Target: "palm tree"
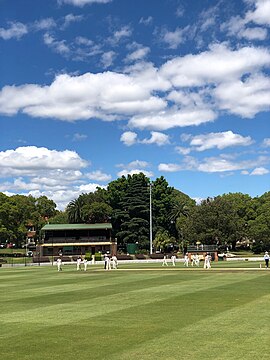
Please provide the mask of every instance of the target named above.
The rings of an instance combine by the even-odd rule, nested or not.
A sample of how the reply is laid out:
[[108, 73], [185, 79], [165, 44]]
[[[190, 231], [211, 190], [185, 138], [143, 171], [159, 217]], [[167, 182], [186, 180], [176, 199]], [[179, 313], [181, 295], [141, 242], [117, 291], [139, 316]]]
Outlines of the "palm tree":
[[83, 222], [82, 209], [85, 204], [84, 197], [85, 196], [79, 196], [78, 198], [71, 201], [70, 202], [67, 206], [66, 210], [68, 217], [69, 223], [81, 223]]

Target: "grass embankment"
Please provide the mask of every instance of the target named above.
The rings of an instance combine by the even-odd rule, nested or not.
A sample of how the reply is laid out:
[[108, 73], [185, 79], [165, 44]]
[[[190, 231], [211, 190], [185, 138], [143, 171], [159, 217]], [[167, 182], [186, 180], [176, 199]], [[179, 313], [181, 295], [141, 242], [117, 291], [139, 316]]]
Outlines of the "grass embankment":
[[[99, 360], [162, 359], [170, 360], [184, 358], [191, 360], [196, 359], [262, 359], [269, 350], [269, 322], [268, 318], [270, 299], [268, 287], [270, 271], [213, 271], [182, 270], [183, 266], [178, 263], [176, 268], [161, 268], [160, 264], [138, 265], [122, 265], [120, 270], [106, 272], [99, 266], [90, 267], [87, 272], [77, 272], [74, 265], [67, 265], [62, 272], [57, 272], [55, 267], [0, 268], [0, 303], [1, 309], [0, 326], [1, 332], [0, 355], [3, 360], [43, 360], [48, 358], [69, 360], [74, 358]], [[222, 265], [227, 268], [234, 264], [227, 262], [216, 263], [216, 270]], [[134, 271], [124, 271], [125, 267]]]

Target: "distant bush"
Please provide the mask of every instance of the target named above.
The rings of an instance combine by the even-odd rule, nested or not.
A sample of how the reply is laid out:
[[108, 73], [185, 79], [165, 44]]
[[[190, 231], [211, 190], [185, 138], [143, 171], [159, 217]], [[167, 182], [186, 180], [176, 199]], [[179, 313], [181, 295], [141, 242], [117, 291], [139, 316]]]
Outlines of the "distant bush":
[[103, 257], [101, 253], [95, 253], [95, 261], [102, 261], [103, 259]]

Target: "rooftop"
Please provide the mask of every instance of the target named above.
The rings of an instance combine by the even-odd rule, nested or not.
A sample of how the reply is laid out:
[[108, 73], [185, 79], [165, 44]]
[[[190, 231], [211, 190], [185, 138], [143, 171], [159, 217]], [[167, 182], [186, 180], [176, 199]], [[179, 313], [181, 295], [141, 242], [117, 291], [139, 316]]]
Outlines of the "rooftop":
[[97, 223], [93, 224], [47, 224], [41, 229], [42, 231], [59, 230], [78, 230], [105, 229], [112, 229], [112, 224], [110, 223]]

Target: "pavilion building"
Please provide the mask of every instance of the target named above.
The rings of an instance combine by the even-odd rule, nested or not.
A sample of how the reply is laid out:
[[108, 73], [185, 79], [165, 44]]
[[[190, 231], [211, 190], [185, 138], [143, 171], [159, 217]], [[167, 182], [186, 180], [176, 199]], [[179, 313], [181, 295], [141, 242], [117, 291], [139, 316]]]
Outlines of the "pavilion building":
[[60, 253], [64, 255], [84, 255], [88, 252], [94, 254], [98, 252], [104, 253], [109, 252], [112, 254], [116, 254], [117, 250], [117, 243], [112, 238], [112, 227], [111, 223], [98, 223], [94, 224], [46, 224], [41, 230], [41, 237], [39, 247], [40, 256], [56, 256]]

